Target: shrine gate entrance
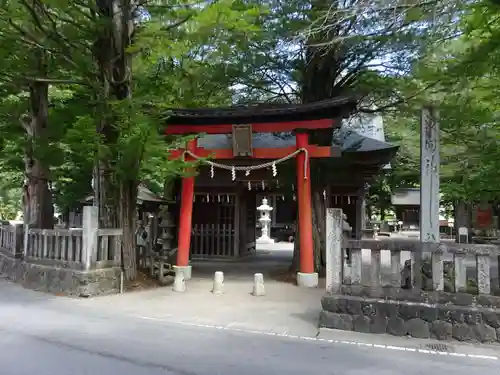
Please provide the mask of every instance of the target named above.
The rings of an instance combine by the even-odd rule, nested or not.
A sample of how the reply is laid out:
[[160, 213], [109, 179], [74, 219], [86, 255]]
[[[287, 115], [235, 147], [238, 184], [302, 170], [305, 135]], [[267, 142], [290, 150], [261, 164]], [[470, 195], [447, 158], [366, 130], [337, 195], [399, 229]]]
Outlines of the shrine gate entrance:
[[[293, 182], [295, 200], [290, 202], [298, 211], [298, 223], [300, 254], [300, 271], [297, 276], [298, 285], [313, 287], [319, 282], [314, 267], [311, 196], [311, 159], [335, 160], [342, 156], [342, 146], [333, 141], [334, 129], [340, 129], [341, 119], [350, 115], [355, 108], [356, 100], [349, 98], [336, 98], [328, 101], [297, 105], [256, 106], [206, 109], [173, 109], [167, 121], [166, 135], [200, 135], [187, 143], [185, 147], [171, 153], [170, 158], [182, 158], [187, 161], [199, 161], [196, 176], [183, 177], [179, 193], [177, 271], [183, 273], [187, 280], [191, 275], [190, 259], [213, 257], [233, 258], [244, 256], [249, 253], [255, 240], [256, 229], [257, 185], [261, 182], [269, 185], [258, 194], [274, 193], [279, 195], [283, 192], [275, 183], [280, 182], [276, 177], [276, 167], [280, 164], [288, 164], [296, 175]], [[354, 195], [362, 190], [364, 185], [362, 173], [347, 171], [348, 177], [356, 176]], [[368, 172], [368, 168], [379, 168], [379, 160], [373, 162], [372, 154], [367, 154], [364, 160], [367, 167], [361, 170]], [[317, 144], [310, 144], [310, 132], [314, 132]], [[383, 154], [386, 161], [393, 148], [383, 146], [389, 151]], [[369, 151], [374, 149], [370, 144]]]

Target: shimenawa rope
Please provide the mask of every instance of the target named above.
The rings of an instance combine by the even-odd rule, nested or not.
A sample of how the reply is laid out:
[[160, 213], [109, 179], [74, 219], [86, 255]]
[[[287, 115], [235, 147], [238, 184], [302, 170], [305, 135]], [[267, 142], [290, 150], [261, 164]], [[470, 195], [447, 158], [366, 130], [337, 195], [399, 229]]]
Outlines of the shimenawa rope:
[[301, 152], [304, 152], [305, 156], [304, 163], [304, 179], [307, 179], [308, 165], [308, 150], [304, 148], [301, 148], [288, 155], [282, 158], [272, 161], [261, 164], [248, 166], [230, 165], [223, 164], [203, 159], [192, 152], [188, 150], [184, 151], [184, 156], [188, 155], [196, 160], [200, 160], [205, 163], [215, 168], [217, 168], [232, 171], [248, 171], [248, 172], [261, 169], [264, 169], [291, 159], [297, 155]]

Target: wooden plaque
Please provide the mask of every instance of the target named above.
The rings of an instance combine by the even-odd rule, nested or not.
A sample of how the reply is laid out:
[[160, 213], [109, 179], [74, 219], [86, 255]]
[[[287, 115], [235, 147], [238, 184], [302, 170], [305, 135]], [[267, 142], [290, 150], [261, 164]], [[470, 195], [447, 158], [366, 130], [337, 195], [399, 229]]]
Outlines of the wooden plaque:
[[252, 125], [233, 125], [232, 129], [232, 133], [233, 157], [239, 157], [252, 156]]

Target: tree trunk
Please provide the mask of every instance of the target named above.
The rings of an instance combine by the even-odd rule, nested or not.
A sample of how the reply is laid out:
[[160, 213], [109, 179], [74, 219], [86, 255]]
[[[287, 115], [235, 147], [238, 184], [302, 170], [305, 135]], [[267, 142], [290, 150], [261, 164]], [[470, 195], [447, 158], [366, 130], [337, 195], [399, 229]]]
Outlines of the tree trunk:
[[120, 130], [110, 102], [116, 100], [121, 101], [131, 99], [131, 58], [127, 50], [130, 46], [134, 29], [133, 18], [133, 12], [131, 0], [96, 0], [97, 12], [102, 21], [103, 25], [94, 45], [94, 57], [99, 67], [102, 89], [99, 95], [99, 100], [102, 104], [100, 110], [100, 119], [97, 131], [101, 136], [102, 141], [112, 154], [98, 155], [94, 176], [96, 187], [95, 195], [96, 203], [99, 207], [100, 225], [107, 227], [119, 226], [123, 229], [122, 246], [122, 261], [126, 279], [130, 280], [135, 278], [137, 269], [135, 232], [136, 228], [136, 209], [138, 168], [129, 171], [125, 180], [118, 178], [116, 171], [111, 163], [116, 159], [116, 148]]
[[99, 227], [104, 228], [117, 228], [119, 225], [119, 215], [118, 208], [120, 201], [120, 193], [113, 178], [113, 173], [106, 160], [97, 160], [98, 167], [94, 168], [94, 201], [98, 208]]
[[32, 228], [49, 229], [54, 227], [54, 211], [52, 201], [52, 194], [49, 188], [47, 179], [48, 171], [38, 159], [32, 158], [26, 158], [25, 167], [26, 180], [24, 188], [23, 200], [24, 212], [24, 223], [28, 225]]
[[122, 261], [125, 280], [132, 280], [136, 278], [137, 268], [136, 236], [137, 216], [137, 201], [138, 185], [136, 181], [125, 181], [121, 183], [120, 190], [120, 207], [119, 222], [120, 226], [123, 230], [122, 245]]
[[[313, 240], [314, 252], [314, 262], [315, 272], [320, 273], [325, 265], [326, 243], [326, 203], [323, 196], [323, 190], [312, 187], [311, 197], [312, 209]], [[297, 224], [295, 232], [294, 246], [293, 261], [292, 259], [291, 271], [299, 271], [300, 267], [300, 231], [298, 225], [298, 217], [299, 213], [297, 211]]]
[[326, 203], [323, 194], [323, 189], [316, 189], [312, 188], [312, 206], [313, 228], [314, 258], [315, 270], [320, 274], [326, 263]]
[[[320, 33], [314, 35], [307, 43], [301, 83], [301, 98], [303, 103], [309, 103], [329, 99], [339, 95], [335, 82], [338, 76], [339, 62], [342, 58], [342, 48], [323, 48], [318, 46], [324, 39], [330, 40], [332, 35], [324, 35]], [[320, 272], [325, 264], [326, 203], [323, 197], [324, 186], [320, 177], [318, 181], [312, 182], [311, 191], [313, 226], [314, 262], [316, 272]], [[313, 0], [310, 14], [312, 18], [327, 11], [333, 6], [331, 1], [321, 0]], [[326, 145], [324, 141], [332, 139], [332, 133], [319, 130], [310, 134], [310, 144]], [[296, 233], [292, 269], [298, 269], [299, 251], [299, 231], [297, 226]], [[321, 172], [315, 169], [314, 174], [320, 176]]]
[[[25, 129], [27, 137], [25, 152], [25, 181], [23, 195], [23, 200], [24, 222], [32, 228], [42, 228], [44, 229], [53, 228], [54, 224], [54, 212], [52, 194], [49, 187], [49, 169], [43, 160], [41, 160], [39, 150], [48, 147], [47, 141], [48, 107], [48, 84], [44, 83], [36, 82], [30, 85], [30, 112], [29, 117], [22, 120], [22, 124]], [[45, 69], [43, 65], [43, 61], [40, 58], [40, 70]]]

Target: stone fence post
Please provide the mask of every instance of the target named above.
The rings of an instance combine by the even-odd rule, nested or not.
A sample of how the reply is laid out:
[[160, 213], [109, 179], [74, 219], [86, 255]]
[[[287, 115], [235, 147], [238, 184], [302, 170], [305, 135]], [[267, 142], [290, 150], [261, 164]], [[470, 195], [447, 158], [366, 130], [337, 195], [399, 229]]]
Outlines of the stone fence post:
[[24, 249], [23, 242], [24, 244], [24, 230], [23, 225], [19, 224], [15, 224], [14, 227], [14, 232], [13, 249], [12, 249], [14, 253], [13, 255], [17, 258], [22, 256]]
[[97, 259], [98, 241], [98, 207], [94, 206], [83, 206], [83, 215], [82, 246], [82, 262], [84, 266], [84, 269], [88, 271], [91, 267], [93, 259]]
[[333, 293], [339, 292], [342, 284], [343, 272], [343, 251], [342, 247], [343, 233], [343, 216], [342, 209], [332, 208], [327, 208], [326, 217], [326, 292]]

